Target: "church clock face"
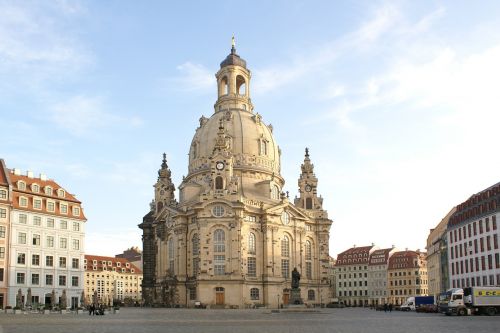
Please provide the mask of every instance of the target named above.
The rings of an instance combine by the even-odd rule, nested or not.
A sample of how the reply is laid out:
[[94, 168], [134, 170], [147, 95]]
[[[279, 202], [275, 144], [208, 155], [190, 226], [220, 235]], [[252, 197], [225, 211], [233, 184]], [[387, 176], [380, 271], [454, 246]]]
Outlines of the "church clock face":
[[307, 184], [305, 187], [305, 191], [310, 192], [312, 189], [311, 185]]
[[224, 162], [220, 161], [216, 163], [216, 169], [220, 171], [222, 171], [223, 170], [225, 166]]

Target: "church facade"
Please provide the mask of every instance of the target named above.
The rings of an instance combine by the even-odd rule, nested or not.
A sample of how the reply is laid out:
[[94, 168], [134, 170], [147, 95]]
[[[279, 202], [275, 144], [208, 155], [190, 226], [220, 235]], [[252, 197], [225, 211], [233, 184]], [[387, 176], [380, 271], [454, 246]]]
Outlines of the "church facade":
[[326, 303], [329, 298], [329, 235], [332, 222], [322, 206], [323, 200], [317, 193], [317, 181], [307, 148], [298, 181], [299, 195], [291, 202], [283, 189], [285, 181], [281, 175], [281, 151], [273, 136], [273, 126], [265, 124], [260, 114], [255, 112], [250, 97], [251, 74], [242, 58], [237, 54], [233, 44], [231, 52], [220, 65], [220, 70], [216, 73], [218, 97], [211, 118], [201, 117], [189, 149], [188, 173], [178, 188], [178, 201], [175, 196], [175, 189], [165, 156], [158, 173], [154, 197], [148, 212], [139, 226], [143, 233], [143, 297], [146, 305], [181, 306], [192, 307], [200, 304], [212, 307], [245, 307], [263, 305], [274, 307], [289, 303], [293, 268], [299, 270], [301, 296], [304, 302], [313, 304]]

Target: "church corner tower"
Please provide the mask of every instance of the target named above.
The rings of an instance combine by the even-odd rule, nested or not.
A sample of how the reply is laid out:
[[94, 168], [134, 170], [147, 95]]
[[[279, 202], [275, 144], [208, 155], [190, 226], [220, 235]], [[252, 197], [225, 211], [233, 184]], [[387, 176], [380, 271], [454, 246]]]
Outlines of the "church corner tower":
[[259, 304], [274, 306], [287, 303], [290, 295], [291, 272], [296, 267], [301, 274], [301, 297], [309, 303], [319, 303], [329, 296], [328, 273], [323, 262], [326, 257], [328, 267], [328, 242], [331, 222], [322, 208], [322, 198], [316, 194], [317, 181], [307, 150], [299, 183], [299, 196], [292, 205], [283, 189], [285, 182], [281, 174], [281, 151], [273, 135], [273, 127], [265, 123], [262, 116], [255, 112], [250, 96], [251, 73], [246, 62], [237, 54], [234, 39], [231, 51], [221, 63], [216, 78], [217, 97], [210, 117], [201, 116], [189, 148], [188, 171], [179, 186], [179, 200], [175, 201], [175, 188], [164, 156], [155, 189], [155, 197], [151, 210], [142, 222], [144, 248], [152, 249], [143, 264], [154, 272], [153, 276], [144, 279], [151, 304], [192, 307], [197, 302], [214, 307], [236, 306], [241, 308]]

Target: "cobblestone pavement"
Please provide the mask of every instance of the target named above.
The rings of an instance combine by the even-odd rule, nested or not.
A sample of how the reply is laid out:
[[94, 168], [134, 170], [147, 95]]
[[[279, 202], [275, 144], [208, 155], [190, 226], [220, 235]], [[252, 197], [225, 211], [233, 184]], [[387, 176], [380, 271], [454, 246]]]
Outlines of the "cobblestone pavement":
[[68, 333], [135, 332], [194, 332], [199, 333], [224, 332], [293, 333], [336, 332], [340, 333], [355, 332], [408, 333], [419, 332], [456, 332], [498, 332], [500, 325], [500, 316], [489, 317], [485, 316], [449, 317], [439, 314], [427, 314], [400, 312], [387, 313], [358, 308], [334, 309], [322, 309], [315, 312], [287, 312], [273, 313], [269, 310], [262, 309], [252, 310], [210, 310], [176, 309], [122, 308], [119, 314], [111, 314], [103, 316], [96, 316], [65, 314], [53, 314], [49, 315], [33, 314], [20, 315], [0, 314], [0, 333], [16, 333], [27, 332]]

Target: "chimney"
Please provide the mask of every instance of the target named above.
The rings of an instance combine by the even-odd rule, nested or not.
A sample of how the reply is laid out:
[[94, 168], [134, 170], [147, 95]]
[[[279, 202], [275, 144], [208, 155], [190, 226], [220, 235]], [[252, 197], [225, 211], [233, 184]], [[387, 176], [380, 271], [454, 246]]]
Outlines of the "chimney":
[[14, 170], [13, 170], [15, 175], [21, 175], [21, 170], [18, 168], [14, 168]]
[[394, 243], [393, 245], [392, 243], [391, 248], [394, 249], [395, 247]]
[[27, 177], [29, 178], [33, 178], [34, 176], [33, 171], [27, 171]]
[[47, 178], [46, 174], [41, 173], [40, 176], [40, 180], [45, 181], [47, 180]]

